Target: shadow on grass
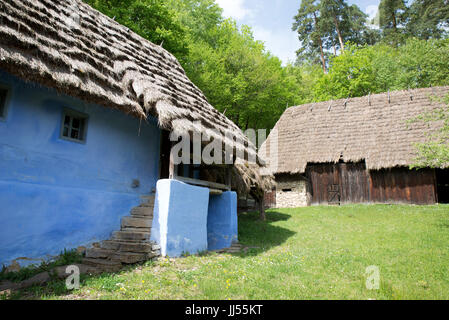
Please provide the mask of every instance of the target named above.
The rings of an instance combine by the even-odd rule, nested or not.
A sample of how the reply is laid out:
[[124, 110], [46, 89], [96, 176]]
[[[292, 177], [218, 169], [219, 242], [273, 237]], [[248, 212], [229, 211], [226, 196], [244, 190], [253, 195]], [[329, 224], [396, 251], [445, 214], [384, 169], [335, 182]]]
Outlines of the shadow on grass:
[[239, 215], [239, 242], [247, 248], [246, 252], [235, 253], [235, 255], [243, 256], [248, 255], [254, 256], [269, 250], [274, 247], [280, 246], [291, 237], [295, 235], [296, 232], [273, 224], [277, 222], [290, 220], [291, 215], [274, 211], [268, 211], [266, 215], [266, 221], [261, 221], [258, 212], [253, 212], [243, 213]]

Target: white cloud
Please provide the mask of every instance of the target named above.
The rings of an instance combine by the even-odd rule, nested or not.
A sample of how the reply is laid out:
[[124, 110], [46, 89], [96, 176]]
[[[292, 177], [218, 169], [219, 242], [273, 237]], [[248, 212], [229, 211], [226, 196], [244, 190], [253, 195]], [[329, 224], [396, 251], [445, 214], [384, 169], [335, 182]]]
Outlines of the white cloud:
[[294, 62], [296, 59], [296, 51], [299, 47], [299, 41], [295, 32], [290, 32], [283, 30], [269, 30], [259, 26], [253, 27], [254, 38], [257, 40], [262, 40], [265, 44], [266, 48], [274, 55], [281, 59], [284, 65], [288, 63], [289, 61]]
[[244, 0], [216, 0], [216, 1], [221, 8], [222, 8], [224, 12], [224, 16], [229, 17], [231, 17], [237, 20], [241, 20], [245, 18], [250, 15], [251, 15], [252, 11], [244, 6]]

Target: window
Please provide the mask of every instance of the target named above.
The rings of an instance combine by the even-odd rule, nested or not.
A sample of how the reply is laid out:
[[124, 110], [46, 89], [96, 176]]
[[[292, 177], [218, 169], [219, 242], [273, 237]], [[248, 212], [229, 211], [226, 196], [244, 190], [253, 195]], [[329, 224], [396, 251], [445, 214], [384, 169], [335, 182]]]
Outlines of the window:
[[7, 106], [8, 102], [9, 90], [6, 88], [2, 86], [0, 86], [0, 119], [5, 119], [6, 117]]
[[78, 142], [85, 142], [86, 138], [87, 125], [88, 115], [73, 110], [65, 109], [63, 114], [61, 130], [61, 138], [67, 140]]
[[282, 192], [292, 192], [292, 189], [290, 188], [288, 189], [282, 189]]

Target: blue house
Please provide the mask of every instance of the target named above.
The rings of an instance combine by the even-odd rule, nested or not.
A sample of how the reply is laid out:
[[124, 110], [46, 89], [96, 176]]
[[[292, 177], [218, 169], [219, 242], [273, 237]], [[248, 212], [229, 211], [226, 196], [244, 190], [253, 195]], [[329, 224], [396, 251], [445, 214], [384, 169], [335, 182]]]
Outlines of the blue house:
[[[176, 58], [161, 47], [153, 44], [78, 0], [34, 1], [4, 0], [0, 5], [0, 140], [0, 264], [20, 263], [60, 253], [64, 249], [95, 245], [85, 253], [90, 262], [108, 265], [137, 262], [159, 254], [172, 256], [226, 247], [237, 241], [237, 201], [232, 181], [236, 179], [234, 166], [219, 166], [226, 174], [224, 179], [200, 180], [202, 170], [214, 169], [203, 164], [175, 166], [169, 157], [173, 143], [168, 138], [171, 131], [186, 131], [189, 135], [221, 132], [213, 137], [233, 151], [245, 149], [247, 155], [257, 152], [236, 125], [212, 107], [201, 92], [188, 78]], [[230, 131], [236, 140], [224, 138]]]

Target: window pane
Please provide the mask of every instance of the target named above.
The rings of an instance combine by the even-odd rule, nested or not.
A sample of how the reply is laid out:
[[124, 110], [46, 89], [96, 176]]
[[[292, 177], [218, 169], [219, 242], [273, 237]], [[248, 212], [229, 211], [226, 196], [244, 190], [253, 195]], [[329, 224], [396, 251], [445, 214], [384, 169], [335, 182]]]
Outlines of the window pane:
[[84, 140], [85, 134], [84, 136], [84, 131], [85, 121], [83, 118], [80, 122], [80, 127], [79, 132], [80, 140]]
[[79, 129], [80, 125], [80, 119], [76, 118], [73, 118], [72, 127], [72, 128]]
[[79, 134], [78, 130], [72, 128], [71, 134], [71, 138], [75, 139], [79, 139]]
[[67, 116], [65, 116], [64, 125], [69, 126], [70, 126], [70, 120], [71, 120], [70, 116], [65, 115]]
[[75, 140], [84, 141], [86, 127], [87, 121], [87, 114], [84, 118], [83, 114], [79, 113], [75, 111], [65, 110], [65, 114], [63, 116], [62, 130], [61, 137], [64, 137]]

